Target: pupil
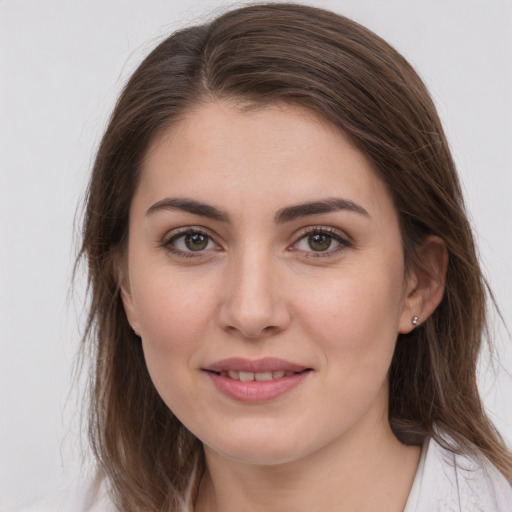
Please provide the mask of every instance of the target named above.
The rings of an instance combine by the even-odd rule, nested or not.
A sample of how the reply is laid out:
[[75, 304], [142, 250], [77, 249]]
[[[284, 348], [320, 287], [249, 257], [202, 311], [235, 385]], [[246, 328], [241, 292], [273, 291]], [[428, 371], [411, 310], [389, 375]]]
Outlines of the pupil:
[[324, 251], [329, 249], [332, 240], [331, 236], [323, 234], [317, 234], [309, 235], [308, 240], [309, 246], [315, 251]]
[[208, 237], [199, 233], [193, 234], [187, 234], [185, 237], [185, 243], [188, 249], [192, 251], [199, 251], [205, 249], [208, 243]]

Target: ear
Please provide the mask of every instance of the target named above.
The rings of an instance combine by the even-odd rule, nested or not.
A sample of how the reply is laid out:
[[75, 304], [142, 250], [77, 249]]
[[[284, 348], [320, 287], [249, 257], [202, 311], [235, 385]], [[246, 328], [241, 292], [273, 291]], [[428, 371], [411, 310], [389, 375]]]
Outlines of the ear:
[[128, 322], [136, 334], [139, 335], [139, 327], [135, 308], [132, 296], [131, 285], [129, 279], [127, 258], [122, 256], [115, 260], [117, 260], [115, 264], [117, 270], [117, 274], [121, 298]]
[[121, 293], [121, 297], [123, 305], [127, 319], [135, 334], [139, 336], [139, 328], [137, 318], [133, 301], [130, 291], [123, 286], [122, 285], [120, 289]]
[[[446, 273], [448, 264], [448, 253], [444, 241], [437, 236], [429, 235], [417, 250], [413, 268], [409, 269], [409, 274], [407, 278], [404, 303], [399, 322], [399, 332], [403, 334], [408, 333], [428, 318], [435, 310], [440, 303], [444, 295]], [[416, 324], [414, 321], [417, 316]]]

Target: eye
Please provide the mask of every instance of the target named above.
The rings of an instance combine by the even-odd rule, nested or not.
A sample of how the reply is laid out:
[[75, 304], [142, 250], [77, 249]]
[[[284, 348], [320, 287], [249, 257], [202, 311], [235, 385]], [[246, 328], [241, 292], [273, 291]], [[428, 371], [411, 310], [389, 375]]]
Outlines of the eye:
[[[175, 246], [181, 250], [201, 251], [207, 248], [210, 241], [208, 236], [201, 233], [190, 233], [181, 236], [174, 240]], [[181, 247], [182, 244], [185, 247]]]
[[177, 255], [187, 257], [194, 257], [196, 252], [199, 257], [200, 253], [212, 250], [218, 250], [219, 247], [206, 232], [195, 229], [187, 228], [178, 233], [169, 235], [163, 243], [166, 249]]
[[332, 236], [324, 233], [313, 233], [315, 234], [308, 235], [305, 239], [309, 248], [315, 251], [320, 251], [322, 252], [330, 249], [333, 244], [339, 242], [334, 241]]
[[345, 238], [331, 228], [314, 228], [299, 238], [292, 246], [292, 250], [299, 251], [306, 253], [311, 253], [311, 256], [328, 256], [334, 254], [351, 246], [352, 244]]

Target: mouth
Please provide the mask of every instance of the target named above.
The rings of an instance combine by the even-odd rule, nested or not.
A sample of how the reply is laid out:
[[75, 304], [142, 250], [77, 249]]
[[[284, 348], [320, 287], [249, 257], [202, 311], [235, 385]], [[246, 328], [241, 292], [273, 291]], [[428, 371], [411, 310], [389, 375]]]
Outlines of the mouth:
[[215, 386], [221, 393], [232, 399], [246, 403], [259, 403], [275, 399], [296, 387], [304, 380], [307, 375], [313, 372], [312, 368], [280, 359], [272, 358], [265, 358], [257, 360], [251, 360], [240, 358], [232, 358], [218, 362], [201, 369], [208, 375]]
[[[233, 370], [228, 370], [230, 371], [213, 372], [220, 376], [229, 378], [235, 380], [244, 382], [259, 381], [269, 381], [279, 379], [286, 377], [290, 377], [296, 374], [302, 372], [296, 372], [281, 370], [262, 372], [239, 371]], [[302, 371], [308, 371], [306, 369]]]

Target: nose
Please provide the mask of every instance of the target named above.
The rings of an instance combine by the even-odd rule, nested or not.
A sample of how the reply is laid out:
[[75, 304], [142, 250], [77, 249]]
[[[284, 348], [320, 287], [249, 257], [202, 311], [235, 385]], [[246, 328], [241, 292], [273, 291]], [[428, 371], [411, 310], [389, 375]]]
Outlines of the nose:
[[255, 250], [246, 250], [244, 256], [234, 259], [226, 270], [226, 277], [223, 290], [223, 296], [218, 313], [219, 323], [222, 328], [230, 333], [246, 339], [253, 339], [264, 338], [275, 335], [283, 331], [289, 326], [291, 318], [289, 306], [285, 298], [286, 293], [279, 266], [265, 250]]

